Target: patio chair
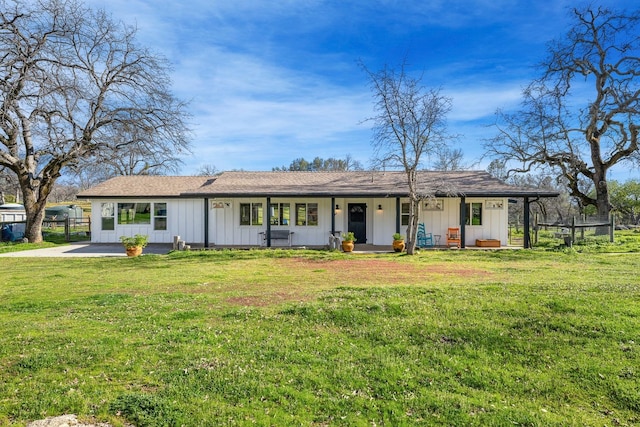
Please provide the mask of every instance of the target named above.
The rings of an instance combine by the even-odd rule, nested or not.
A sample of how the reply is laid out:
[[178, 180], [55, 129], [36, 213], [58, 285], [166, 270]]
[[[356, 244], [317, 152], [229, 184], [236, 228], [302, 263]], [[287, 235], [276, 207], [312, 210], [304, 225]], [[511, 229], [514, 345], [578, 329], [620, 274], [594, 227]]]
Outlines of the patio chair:
[[419, 223], [418, 225], [417, 240], [417, 245], [419, 248], [432, 247], [434, 246], [432, 233], [426, 233], [426, 231], [424, 223]]
[[447, 246], [450, 246], [454, 242], [459, 249], [461, 246], [460, 228], [453, 228], [449, 227], [446, 236], [446, 242]]

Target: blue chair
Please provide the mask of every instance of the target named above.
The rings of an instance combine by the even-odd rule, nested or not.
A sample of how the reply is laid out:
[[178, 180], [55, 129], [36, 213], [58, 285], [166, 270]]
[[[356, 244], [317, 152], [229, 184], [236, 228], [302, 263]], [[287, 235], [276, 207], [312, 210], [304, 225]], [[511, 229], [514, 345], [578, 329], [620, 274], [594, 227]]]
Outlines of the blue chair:
[[417, 241], [417, 245], [419, 248], [432, 247], [434, 246], [432, 233], [426, 233], [426, 231], [424, 223], [418, 223]]

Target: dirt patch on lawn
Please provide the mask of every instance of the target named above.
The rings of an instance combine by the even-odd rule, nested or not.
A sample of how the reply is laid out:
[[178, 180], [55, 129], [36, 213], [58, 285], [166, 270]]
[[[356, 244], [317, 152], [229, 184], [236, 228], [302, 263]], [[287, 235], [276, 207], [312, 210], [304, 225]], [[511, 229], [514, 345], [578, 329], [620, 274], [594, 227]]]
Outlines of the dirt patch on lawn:
[[[387, 283], [404, 283], [406, 277], [416, 278], [448, 274], [460, 277], [471, 277], [486, 276], [491, 274], [484, 270], [448, 264], [432, 264], [426, 265], [412, 264], [376, 259], [327, 260], [312, 260], [301, 258], [281, 260], [286, 264], [290, 264], [292, 268], [305, 268], [313, 270], [322, 269], [355, 277], [367, 275]], [[396, 280], [400, 277], [404, 280]]]
[[[492, 273], [486, 271], [459, 265], [443, 264], [436, 264], [422, 265], [375, 259], [319, 260], [299, 258], [288, 258], [274, 261], [285, 270], [299, 272], [302, 277], [310, 273], [322, 275], [322, 281], [332, 286], [355, 286], [362, 285], [371, 286], [406, 285], [414, 283], [419, 284], [431, 281], [442, 280], [442, 276], [450, 276], [455, 279], [486, 277]], [[312, 300], [317, 296], [317, 292], [310, 291], [304, 286], [295, 288], [289, 288], [285, 291], [277, 291], [243, 296], [231, 297], [224, 300], [227, 304], [251, 307], [262, 307], [280, 304], [288, 302], [302, 302]]]

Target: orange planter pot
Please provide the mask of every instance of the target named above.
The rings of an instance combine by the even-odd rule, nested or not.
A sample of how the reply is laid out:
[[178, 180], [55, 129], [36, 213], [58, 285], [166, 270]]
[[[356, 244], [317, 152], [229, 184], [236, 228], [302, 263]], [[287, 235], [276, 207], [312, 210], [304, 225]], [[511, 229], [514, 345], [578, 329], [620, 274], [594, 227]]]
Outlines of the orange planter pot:
[[126, 253], [128, 257], [134, 257], [139, 256], [142, 252], [143, 248], [141, 247], [133, 247], [131, 248], [126, 248]]
[[354, 248], [354, 243], [350, 241], [343, 241], [342, 244], [342, 248], [344, 252], [352, 252]]
[[395, 252], [400, 252], [404, 251], [405, 245], [405, 244], [404, 240], [394, 240], [392, 245]]

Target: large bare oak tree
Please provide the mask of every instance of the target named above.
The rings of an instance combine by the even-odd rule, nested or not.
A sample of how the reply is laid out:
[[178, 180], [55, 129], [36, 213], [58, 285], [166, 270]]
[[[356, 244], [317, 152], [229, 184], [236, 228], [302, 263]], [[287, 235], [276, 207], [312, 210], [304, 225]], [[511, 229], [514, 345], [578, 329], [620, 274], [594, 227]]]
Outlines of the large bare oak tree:
[[433, 188], [428, 188], [419, 179], [419, 172], [427, 154], [438, 151], [449, 137], [446, 125], [446, 115], [450, 111], [452, 103], [451, 99], [441, 94], [439, 89], [427, 88], [422, 85], [420, 77], [414, 77], [408, 74], [404, 63], [396, 69], [386, 67], [374, 73], [361, 64], [362, 68], [368, 75], [374, 99], [375, 114], [371, 119], [374, 131], [373, 142], [376, 162], [386, 167], [399, 168], [406, 173], [409, 192], [409, 222], [407, 230], [407, 254], [415, 254], [420, 202], [426, 198], [433, 196]]
[[[640, 12], [629, 13], [600, 8], [573, 9], [574, 23], [564, 38], [548, 45], [548, 56], [541, 65], [541, 77], [530, 84], [524, 91], [523, 108], [515, 113], [498, 112], [498, 136], [487, 146], [489, 154], [493, 157], [510, 161], [512, 170], [526, 173], [536, 167], [549, 167], [556, 171], [560, 179], [566, 182], [571, 195], [583, 206], [594, 205], [600, 217], [608, 217], [611, 210], [607, 174], [612, 167], [626, 160], [631, 161], [638, 153], [638, 133], [640, 122]], [[592, 185], [584, 186], [585, 179]], [[590, 194], [588, 188], [596, 189]]]
[[170, 93], [169, 63], [159, 55], [139, 45], [136, 39], [136, 29], [114, 20], [103, 11], [89, 9], [76, 0], [43, 0], [31, 2], [0, 0], [0, 165], [16, 174], [22, 192], [27, 218], [26, 237], [33, 242], [41, 241], [41, 227], [47, 198], [64, 168], [74, 167], [87, 159], [99, 159], [107, 152], [109, 156], [118, 156], [130, 146], [143, 143], [184, 150], [188, 147], [185, 106]]

